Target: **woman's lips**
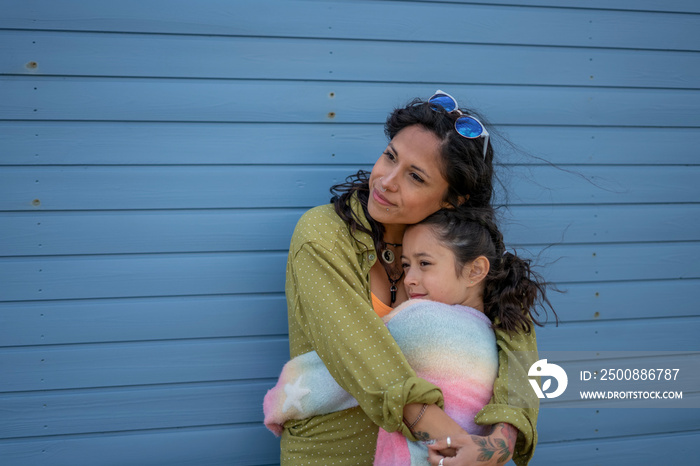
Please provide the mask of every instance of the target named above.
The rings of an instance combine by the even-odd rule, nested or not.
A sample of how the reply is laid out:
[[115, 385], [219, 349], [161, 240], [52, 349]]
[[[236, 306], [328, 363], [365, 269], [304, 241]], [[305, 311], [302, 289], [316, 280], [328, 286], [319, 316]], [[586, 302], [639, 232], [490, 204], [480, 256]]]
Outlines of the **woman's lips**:
[[372, 191], [373, 197], [375, 201], [382, 205], [390, 207], [396, 205], [389, 201], [379, 193], [378, 189], [375, 187]]
[[409, 292], [409, 297], [412, 299], [419, 299], [425, 296], [426, 296], [426, 294], [410, 293]]

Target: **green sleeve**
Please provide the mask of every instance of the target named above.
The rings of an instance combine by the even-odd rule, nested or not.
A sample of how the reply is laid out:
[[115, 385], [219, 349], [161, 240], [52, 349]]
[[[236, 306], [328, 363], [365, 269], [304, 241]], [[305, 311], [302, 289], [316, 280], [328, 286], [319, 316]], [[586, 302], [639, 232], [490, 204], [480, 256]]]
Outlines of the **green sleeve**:
[[290, 305], [290, 319], [295, 319], [298, 326], [317, 352], [338, 384], [353, 396], [372, 421], [388, 432], [399, 431], [411, 440], [415, 439], [402, 421], [404, 405], [412, 403], [443, 404], [442, 394], [439, 388], [417, 376], [406, 360], [397, 344], [381, 320], [375, 315], [368, 296], [367, 277], [361, 277], [361, 267], [354, 266], [361, 260], [355, 251], [340, 247], [333, 248], [314, 242], [304, 242], [290, 257], [288, 265], [288, 286], [293, 287]]
[[539, 408], [539, 401], [528, 381], [528, 371], [530, 366], [538, 360], [536, 337], [533, 325], [529, 333], [519, 332], [511, 335], [501, 329], [496, 329], [497, 344], [499, 348], [499, 369], [497, 379], [495, 380], [492, 400], [475, 416], [475, 422], [480, 425], [490, 425], [503, 422], [513, 425], [519, 431], [514, 451], [513, 460], [518, 466], [527, 465], [533, 456], [537, 440], [537, 433], [536, 426]]

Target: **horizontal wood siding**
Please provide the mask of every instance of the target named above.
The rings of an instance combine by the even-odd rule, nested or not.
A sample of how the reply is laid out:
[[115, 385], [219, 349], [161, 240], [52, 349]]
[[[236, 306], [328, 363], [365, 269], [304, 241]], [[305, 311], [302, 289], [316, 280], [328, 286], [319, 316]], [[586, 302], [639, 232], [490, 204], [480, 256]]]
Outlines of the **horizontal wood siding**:
[[[700, 6], [691, 0], [646, 0], [404, 1], [222, 0], [150, 2], [6, 0], [0, 15], [0, 396], [0, 458], [3, 465], [268, 465], [279, 463], [279, 441], [263, 427], [261, 401], [288, 356], [284, 270], [289, 239], [297, 219], [307, 208], [329, 201], [328, 187], [360, 169], [370, 169], [384, 147], [383, 121], [391, 109], [441, 87], [486, 117], [494, 129], [500, 182], [497, 197], [508, 247], [536, 260], [538, 271], [565, 291], [550, 296], [562, 323], [536, 329], [541, 351], [637, 351], [634, 360], [651, 351], [670, 351], [700, 363], [700, 313], [694, 299], [700, 282]], [[538, 449], [532, 464], [673, 464], [686, 462], [700, 436], [700, 415], [694, 409], [588, 408], [581, 402], [564, 402], [540, 412]], [[685, 399], [700, 401], [698, 374], [687, 374], [697, 389], [683, 394]]]

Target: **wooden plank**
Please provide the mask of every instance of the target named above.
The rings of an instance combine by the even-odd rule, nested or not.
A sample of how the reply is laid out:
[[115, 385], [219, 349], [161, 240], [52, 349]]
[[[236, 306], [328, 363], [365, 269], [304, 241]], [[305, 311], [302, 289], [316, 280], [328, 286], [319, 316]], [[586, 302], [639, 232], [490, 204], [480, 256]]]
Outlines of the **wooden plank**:
[[695, 454], [695, 446], [700, 440], [700, 433], [696, 432], [662, 434], [658, 435], [600, 439], [577, 442], [554, 443], [538, 445], [534, 458], [529, 464], [536, 466], [543, 466], [564, 463], [575, 466], [589, 466], [593, 464], [624, 464], [628, 465], [643, 464], [677, 464], [685, 462]]
[[57, 390], [83, 388], [116, 387], [143, 385], [230, 381], [269, 378], [276, 378], [285, 362], [289, 359], [288, 342], [287, 337], [268, 337], [262, 338], [245, 337], [228, 339], [181, 340], [158, 342], [68, 345], [13, 348], [0, 348], [0, 368], [4, 374], [13, 374], [0, 380], [0, 392], [14, 392], [38, 390]]
[[[317, 123], [383, 123], [388, 112], [418, 96], [428, 98], [439, 84], [352, 83], [345, 82], [191, 80], [145, 78], [141, 79], [68, 77], [62, 78], [43, 77], [0, 76], [0, 98], [5, 103], [0, 109], [0, 120], [54, 120], [143, 121]], [[615, 126], [700, 127], [700, 92], [676, 89], [629, 89], [607, 88], [520, 86], [450, 85], [450, 92], [458, 96], [468, 96], [469, 106], [486, 114], [492, 123], [501, 124]], [[265, 105], [260, 104], [260, 95], [265, 96]]]
[[[254, 295], [138, 298], [126, 299], [71, 300], [0, 303], [0, 346], [13, 346], [169, 340], [191, 338], [215, 338], [247, 336], [274, 336], [287, 334], [287, 311], [285, 297], [281, 293], [261, 296]], [[554, 316], [549, 312], [546, 331], [547, 339], [561, 340], [569, 337], [566, 329], [569, 323], [588, 322], [603, 328], [607, 321], [685, 317], [698, 316], [697, 306], [687, 297], [695, 294], [699, 280], [670, 280], [672, 281], [621, 282], [566, 285], [564, 294], [550, 292], [549, 296], [561, 322], [562, 327], [554, 327]], [[589, 327], [573, 327], [580, 331], [588, 331]]]
[[[371, 166], [247, 166], [101, 167], [5, 167], [0, 173], [0, 210], [14, 211], [188, 209], [273, 208], [306, 208], [330, 202], [329, 187], [340, 182], [359, 169], [371, 170]], [[700, 188], [695, 181], [700, 174], [700, 166], [680, 167], [558, 167], [538, 166], [499, 169], [497, 173], [507, 192], [496, 186], [494, 204], [506, 203], [511, 206], [526, 205], [587, 204], [696, 203], [700, 196]]]
[[[643, 87], [696, 89], [700, 78], [700, 54], [667, 51], [593, 49], [554, 47], [519, 47], [485, 44], [462, 44], [360, 41], [250, 37], [209, 37], [107, 34], [30, 31], [0, 31], [0, 74], [55, 76], [87, 76], [179, 78], [258, 79], [409, 82], [432, 82], [474, 84]], [[473, 63], [489, 63], [489, 66], [473, 66]], [[453, 60], [458, 56], [470, 60]]]
[[75, 122], [0, 122], [0, 143], [5, 149], [0, 158], [0, 165], [63, 165], [86, 164], [92, 165], [245, 164], [253, 160], [258, 164], [373, 164], [387, 145], [382, 124], [344, 124], [336, 125], [314, 124], [259, 124], [237, 123], [227, 124]]
[[69, 466], [93, 464], [104, 466], [122, 466], [126, 464], [137, 464], [141, 466], [159, 466], [165, 464], [176, 466], [203, 464], [210, 466], [229, 466], [233, 464], [244, 466], [259, 466], [279, 464], [279, 440], [262, 426], [257, 425], [217, 426], [202, 428], [190, 428], [76, 436], [45, 437], [40, 439], [0, 441], [0, 455], [3, 459], [4, 466], [37, 466], [49, 464], [53, 466]]
[[93, 165], [216, 164], [245, 164], [253, 160], [258, 164], [373, 164], [387, 145], [382, 124], [263, 124], [234, 123], [226, 124], [82, 122], [0, 122], [0, 142], [6, 149], [0, 158], [0, 165], [62, 165], [85, 164]]
[[[0, 259], [0, 282], [4, 286], [3, 301], [176, 296], [247, 293], [277, 293], [283, 291], [287, 252], [267, 253], [253, 253], [169, 254], [97, 256], [66, 256]], [[679, 243], [656, 243], [555, 246], [544, 250], [538, 248], [520, 249], [519, 254], [523, 257], [535, 257], [534, 269], [551, 281], [564, 285], [580, 282], [595, 283], [614, 281], [650, 281], [700, 278], [700, 242]]]
[[253, 336], [283, 336], [287, 334], [287, 307], [284, 294], [258, 295], [138, 298], [134, 299], [58, 301], [17, 303], [0, 303], [0, 346], [15, 346], [140, 341], [170, 340], [192, 338], [219, 338]]
[[[700, 29], [700, 20], [697, 16], [671, 13], [662, 15], [647, 12], [582, 9], [578, 3], [575, 8], [539, 8], [495, 5], [381, 1], [369, 2], [335, 2], [320, 4], [311, 0], [299, 0], [292, 3], [276, 0], [227, 2], [223, 0], [200, 2], [195, 6], [185, 0], [171, 1], [167, 5], [143, 4], [135, 0], [126, 0], [118, 6], [102, 1], [85, 4], [79, 0], [66, 1], [59, 7], [51, 2], [29, 3], [13, 0], [6, 5], [7, 14], [0, 18], [0, 28], [116, 32], [143, 32], [150, 33], [362, 39], [400, 41], [416, 41], [478, 43], [640, 48], [664, 50], [698, 50], [697, 34]], [[424, 18], [448, 18], [452, 27], [436, 27]]]
[[700, 205], [690, 204], [642, 204], [638, 205], [569, 205], [547, 206], [515, 206], [501, 213], [500, 228], [508, 245], [515, 247], [539, 244], [556, 244], [561, 245], [579, 243], [593, 244], [602, 243], [620, 243], [694, 241], [700, 237], [700, 227], [693, 219], [700, 218]]
[[659, 165], [668, 164], [696, 164], [698, 158], [691, 154], [696, 143], [700, 143], [700, 133], [690, 128], [658, 128], [644, 127], [634, 128], [612, 127], [538, 127], [526, 126], [505, 126], [497, 128], [507, 140], [515, 144], [517, 150], [513, 151], [496, 136], [496, 146], [499, 150], [496, 160], [508, 163], [532, 164], [538, 162], [537, 157], [541, 157], [540, 163], [571, 164], [598, 164], [602, 165], [631, 164]]
[[0, 426], [0, 436], [4, 439], [128, 431], [139, 430], [238, 424], [263, 422], [262, 400], [265, 394], [274, 384], [276, 380], [270, 379], [266, 381], [153, 386], [111, 389], [42, 391], [38, 392], [0, 395], [0, 409], [3, 413], [3, 422]]
[[[631, 3], [626, 0], [588, 0], [583, 7], [579, 0], [519, 0], [518, 5], [523, 6], [569, 8], [603, 9], [641, 11], [688, 13], [700, 13], [700, 6], [693, 0], [677, 0], [660, 2], [657, 0], [641, 0]], [[512, 2], [505, 0], [480, 0], [479, 3], [493, 5], [512, 5]], [[471, 3], [471, 0], [421, 0], [426, 2], [455, 3]]]
[[[543, 328], [538, 327], [536, 331], [539, 351], [677, 351], [700, 351], [700, 343], [693, 333], [700, 330], [700, 316], [684, 317], [664, 319], [655, 319], [632, 321], [628, 320], [618, 321], [578, 323], [565, 323], [558, 326], [548, 325]], [[659, 316], [663, 316], [662, 310]]]
[[287, 257], [285, 253], [240, 253], [130, 256], [59, 256], [53, 259], [20, 259], [0, 261], [0, 282], [4, 286], [3, 297], [4, 301], [55, 299], [137, 297], [178, 295], [213, 295], [237, 293], [277, 293], [283, 291], [285, 267]]
[[[0, 143], [5, 149], [0, 158], [0, 165], [83, 165], [238, 164], [253, 160], [258, 164], [314, 164], [333, 165], [362, 164], [373, 165], [386, 145], [382, 124], [255, 124], [241, 123], [219, 124], [176, 123], [66, 122], [6, 122], [0, 122]], [[660, 128], [499, 126], [491, 129], [496, 151], [496, 162], [510, 164], [540, 164], [548, 162], [559, 164], [638, 165], [696, 164], [697, 158], [694, 148], [700, 145], [700, 132], [690, 128]], [[517, 151], [504, 142], [501, 136], [516, 145]], [[283, 149], [278, 141], [284, 141]], [[241, 158], [235, 154], [247, 154]]]
[[[562, 322], [575, 322], [579, 321], [600, 322], [623, 319], [649, 319], [698, 316], [698, 308], [689, 297], [694, 295], [700, 284], [698, 280], [662, 280], [640, 281], [581, 284], [568, 284], [561, 287], [564, 293], [549, 292], [549, 297]], [[551, 315], [549, 322], [554, 322]]]
[[295, 226], [304, 209], [265, 209], [261, 210], [223, 210], [78, 212], [0, 213], [0, 256], [143, 253], [265, 251], [282, 251], [287, 249]]
[[[557, 283], [580, 282], [622, 281], [633, 280], [687, 279], [700, 278], [700, 269], [695, 261], [700, 258], [696, 256], [700, 251], [696, 242], [684, 243], [661, 243], [611, 244], [551, 247], [541, 251], [531, 250], [536, 266], [551, 280]], [[528, 251], [523, 249], [523, 257], [527, 257]]]
[[[329, 202], [329, 187], [342, 181], [361, 167], [294, 167], [274, 166], [264, 169], [258, 166], [216, 167], [181, 166], [177, 167], [68, 167], [56, 169], [48, 168], [5, 168], [0, 174], [0, 210], [57, 209], [79, 210], [88, 209], [177, 209], [275, 207], [309, 207]], [[38, 201], [41, 206], [33, 206]]]
[[[221, 210], [108, 211], [72, 212], [0, 212], [0, 256], [16, 256], [159, 253], [271, 251], [287, 250], [295, 224], [305, 209], [225, 209]], [[600, 205], [516, 206], [502, 212], [500, 227], [509, 246], [520, 247], [551, 244], [597, 243], [696, 241], [700, 227], [693, 219], [700, 219], [700, 204], [646, 204], [642, 205]]]
[[[495, 204], [505, 203], [509, 205], [534, 205], [569, 204], [580, 205], [659, 203], [696, 202], [700, 197], [700, 188], [690, 180], [695, 167], [654, 167], [648, 166], [632, 167], [547, 167], [505, 168], [496, 172], [499, 179], [505, 185], [506, 193], [496, 192]], [[675, 187], [669, 190], [670, 185]]]
[[662, 434], [669, 432], [683, 432], [700, 430], [700, 421], [694, 409], [682, 409], [668, 408], [664, 409], [642, 408], [602, 408], [598, 409], [584, 408], [540, 408], [537, 425], [539, 440], [536, 459], [542, 449], [546, 450], [547, 444], [585, 440], [602, 441], [609, 438], [629, 437], [645, 435]]

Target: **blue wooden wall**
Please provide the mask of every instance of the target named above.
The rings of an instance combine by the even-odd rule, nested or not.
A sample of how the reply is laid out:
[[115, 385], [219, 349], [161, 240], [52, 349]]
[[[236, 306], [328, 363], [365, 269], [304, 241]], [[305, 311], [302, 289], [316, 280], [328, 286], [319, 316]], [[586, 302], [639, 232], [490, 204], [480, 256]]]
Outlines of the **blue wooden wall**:
[[[501, 147], [508, 214], [503, 228], [511, 246], [540, 257], [544, 274], [568, 292], [552, 297], [563, 324], [538, 331], [541, 350], [699, 350], [700, 312], [696, 297], [700, 278], [700, 166], [700, 4], [690, 0], [365, 1], [5, 0], [0, 2], [0, 458], [3, 465], [264, 465], [278, 462], [278, 440], [261, 426], [261, 398], [288, 356], [283, 285], [286, 250], [295, 221], [306, 208], [328, 201], [328, 187], [360, 168], [370, 168], [385, 146], [382, 124], [390, 109], [441, 88], [482, 113], [518, 147], [559, 166]], [[692, 458], [700, 438], [700, 410], [609, 410], [582, 408], [541, 410], [540, 441], [533, 464], [672, 464]]]

